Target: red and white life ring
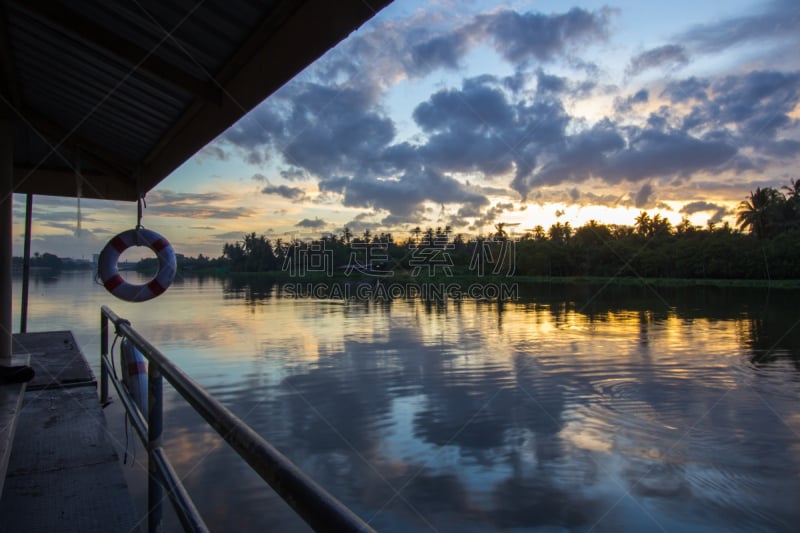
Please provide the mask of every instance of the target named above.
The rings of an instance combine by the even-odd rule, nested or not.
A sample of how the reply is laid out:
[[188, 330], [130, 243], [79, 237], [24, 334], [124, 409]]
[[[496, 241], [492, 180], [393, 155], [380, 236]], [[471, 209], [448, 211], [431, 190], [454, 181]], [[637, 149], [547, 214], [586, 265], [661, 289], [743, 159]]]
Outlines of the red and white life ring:
[[[98, 272], [103, 284], [107, 290], [120, 299], [131, 302], [142, 302], [153, 298], [161, 294], [169, 287], [173, 280], [176, 272], [176, 258], [173, 248], [167, 240], [156, 232], [142, 228], [127, 230], [114, 237], [106, 244], [99, 257]], [[118, 271], [117, 264], [122, 252], [133, 246], [146, 246], [156, 253], [158, 260], [158, 271], [154, 278], [146, 284], [138, 285], [127, 283]]]
[[134, 402], [138, 407], [145, 419], [148, 414], [148, 373], [146, 360], [139, 350], [127, 339], [123, 339], [120, 346], [120, 363], [123, 383], [128, 390]]

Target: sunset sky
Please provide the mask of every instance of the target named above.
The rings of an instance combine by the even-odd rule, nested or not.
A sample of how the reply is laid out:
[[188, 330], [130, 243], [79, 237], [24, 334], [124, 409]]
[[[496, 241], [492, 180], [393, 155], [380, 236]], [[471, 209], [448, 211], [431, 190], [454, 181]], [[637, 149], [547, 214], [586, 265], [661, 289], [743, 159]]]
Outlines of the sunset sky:
[[[515, 232], [560, 221], [578, 226], [590, 219], [631, 225], [638, 211], [658, 212], [676, 223], [685, 215], [695, 224], [734, 219], [735, 207], [756, 186], [781, 186], [800, 176], [800, 5], [796, 0], [763, 1], [741, 0], [566, 2], [397, 1], [294, 79], [148, 193], [144, 225], [167, 236], [179, 254], [220, 256], [223, 244], [252, 231], [274, 238], [308, 238], [349, 228], [355, 233], [389, 231], [404, 238], [412, 227], [449, 226], [468, 236], [492, 231], [496, 222], [516, 223]], [[136, 205], [83, 199], [81, 233], [77, 234], [77, 200], [39, 196], [35, 197], [33, 251], [89, 259], [114, 235], [135, 225]], [[15, 195], [15, 255], [21, 254], [25, 196]]]

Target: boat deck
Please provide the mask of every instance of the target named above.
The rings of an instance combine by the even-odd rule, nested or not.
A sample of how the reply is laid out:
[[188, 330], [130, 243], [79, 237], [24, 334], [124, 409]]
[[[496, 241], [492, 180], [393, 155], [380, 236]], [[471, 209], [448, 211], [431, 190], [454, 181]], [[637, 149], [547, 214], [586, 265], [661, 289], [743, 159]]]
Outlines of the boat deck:
[[[16, 428], [0, 503], [0, 529], [4, 532], [49, 532], [53, 531], [120, 532], [139, 531], [139, 526], [119, 459], [97, 395], [96, 379], [69, 330], [55, 332], [14, 334], [14, 356], [29, 356], [37, 376], [27, 385], [16, 419]], [[0, 430], [11, 429], [4, 420], [0, 420]], [[0, 413], [11, 410], [3, 404]]]

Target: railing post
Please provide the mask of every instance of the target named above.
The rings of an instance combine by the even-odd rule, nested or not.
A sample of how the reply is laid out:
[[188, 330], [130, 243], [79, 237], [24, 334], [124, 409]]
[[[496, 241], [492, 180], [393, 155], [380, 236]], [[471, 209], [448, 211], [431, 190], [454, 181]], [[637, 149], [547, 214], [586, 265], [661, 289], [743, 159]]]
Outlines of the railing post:
[[150, 359], [148, 366], [148, 529], [149, 533], [160, 533], [162, 529], [162, 513], [163, 489], [156, 461], [155, 450], [161, 446], [163, 423], [163, 380], [159, 365]]
[[100, 347], [101, 351], [100, 372], [100, 399], [101, 405], [105, 405], [109, 402], [108, 391], [108, 369], [106, 363], [106, 358], [108, 355], [108, 340], [109, 335], [108, 328], [108, 317], [101, 311], [101, 324]]

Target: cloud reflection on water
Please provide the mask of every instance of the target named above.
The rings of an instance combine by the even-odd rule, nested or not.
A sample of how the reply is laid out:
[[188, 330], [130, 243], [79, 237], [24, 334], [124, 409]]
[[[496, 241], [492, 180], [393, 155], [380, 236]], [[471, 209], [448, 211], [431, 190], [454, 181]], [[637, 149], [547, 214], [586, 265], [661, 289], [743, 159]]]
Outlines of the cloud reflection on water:
[[[517, 303], [392, 301], [388, 302], [332, 302], [279, 298], [268, 283], [189, 279], [169, 292], [155, 314], [140, 307], [113, 305], [116, 310], [297, 464], [381, 531], [427, 530], [462, 531], [543, 527], [602, 531], [655, 529], [789, 529], [799, 516], [792, 498], [800, 489], [800, 418], [796, 414], [800, 334], [795, 327], [795, 292], [712, 288], [650, 289], [621, 286], [600, 291], [592, 285], [526, 287]], [[273, 525], [295, 531], [298, 519], [173, 395], [168, 400], [166, 449], [213, 527], [259, 530]], [[59, 297], [35, 299], [33, 316], [42, 321], [64, 309]], [[90, 318], [73, 317], [77, 322], [97, 323], [94, 307]], [[69, 295], [61, 281], [46, 288]]]

